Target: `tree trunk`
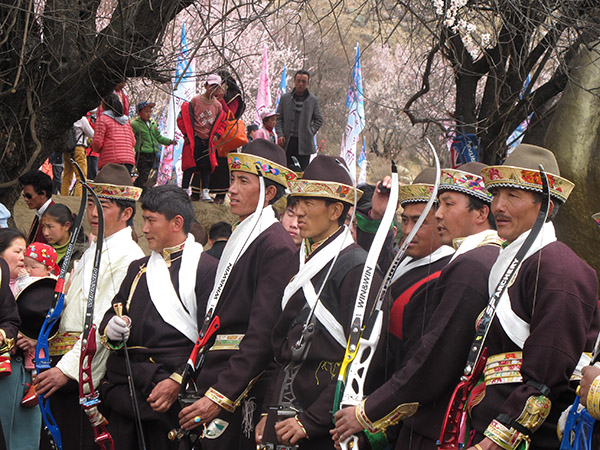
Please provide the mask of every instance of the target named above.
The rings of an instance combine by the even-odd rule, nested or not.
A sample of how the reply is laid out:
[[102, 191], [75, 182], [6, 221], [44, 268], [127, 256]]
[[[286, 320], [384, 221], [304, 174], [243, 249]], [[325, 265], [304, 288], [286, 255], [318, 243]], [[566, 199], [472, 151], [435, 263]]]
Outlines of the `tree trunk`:
[[558, 160], [562, 176], [574, 182], [576, 186], [569, 199], [559, 212], [555, 220], [559, 239], [567, 244], [581, 257], [598, 271], [600, 267], [600, 254], [597, 250], [600, 237], [600, 231], [590, 216], [594, 213], [600, 211], [600, 185], [596, 182], [600, 176], [600, 65], [599, 53], [600, 41], [588, 48], [581, 46], [572, 72], [572, 76], [558, 104], [552, 121], [545, 136], [545, 147], [553, 151]]

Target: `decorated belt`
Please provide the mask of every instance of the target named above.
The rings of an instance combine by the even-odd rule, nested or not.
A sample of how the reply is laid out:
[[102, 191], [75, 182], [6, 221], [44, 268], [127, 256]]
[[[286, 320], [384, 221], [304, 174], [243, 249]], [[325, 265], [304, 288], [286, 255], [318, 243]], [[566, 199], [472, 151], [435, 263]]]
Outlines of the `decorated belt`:
[[81, 333], [75, 332], [66, 332], [68, 333], [58, 334], [53, 338], [49, 342], [49, 352], [50, 356], [61, 356], [65, 354], [70, 351], [80, 338]]
[[245, 335], [243, 334], [231, 334], [227, 335], [217, 335], [215, 341], [214, 345], [208, 351], [227, 350], [239, 350], [239, 346], [241, 341]]
[[[521, 383], [523, 380], [520, 370], [523, 362], [523, 355], [521, 351], [505, 353], [489, 356], [484, 371], [484, 380], [486, 385], [514, 383]], [[577, 380], [581, 378], [580, 373], [578, 376], [577, 371], [571, 376], [571, 380]], [[582, 358], [583, 360], [587, 354], [583, 353]]]

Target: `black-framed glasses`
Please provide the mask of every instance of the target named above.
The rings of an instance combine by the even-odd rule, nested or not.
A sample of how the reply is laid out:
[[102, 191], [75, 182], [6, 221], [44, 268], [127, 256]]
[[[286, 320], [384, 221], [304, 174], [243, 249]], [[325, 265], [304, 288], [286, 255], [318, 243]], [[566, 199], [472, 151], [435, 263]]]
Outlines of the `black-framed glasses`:
[[25, 199], [30, 200], [33, 198], [33, 195], [28, 193], [23, 192], [25, 193], [22, 194]]

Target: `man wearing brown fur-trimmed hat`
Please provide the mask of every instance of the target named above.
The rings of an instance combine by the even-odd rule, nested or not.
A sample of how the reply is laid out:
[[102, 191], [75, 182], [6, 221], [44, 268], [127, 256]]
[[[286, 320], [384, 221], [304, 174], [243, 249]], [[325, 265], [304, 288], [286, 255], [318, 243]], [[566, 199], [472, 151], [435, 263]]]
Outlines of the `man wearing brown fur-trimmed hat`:
[[[70, 287], [65, 298], [65, 306], [60, 322], [58, 335], [50, 341], [49, 350], [53, 368], [39, 374], [36, 379], [37, 391], [51, 397], [52, 413], [63, 436], [63, 449], [95, 448], [94, 435], [89, 420], [79, 405], [78, 388], [81, 345], [80, 336], [83, 330], [96, 246], [95, 241], [83, 255], [71, 276]], [[135, 203], [140, 197], [141, 189], [133, 186], [128, 170], [121, 164], [107, 164], [100, 170], [94, 182], [89, 184], [99, 197], [104, 217], [104, 237], [94, 310], [94, 324], [99, 324], [112, 299], [116, 294], [131, 262], [144, 256], [142, 251], [132, 238], [132, 229], [127, 225], [135, 212]], [[93, 382], [96, 387], [105, 374], [108, 351], [101, 344], [97, 334], [97, 351], [91, 364]], [[98, 235], [99, 216], [95, 203], [88, 200], [87, 217], [93, 234]], [[41, 448], [51, 448], [43, 432]]]
[[[413, 309], [422, 308], [419, 312], [420, 322], [407, 339], [408, 352], [400, 362], [401, 368], [395, 372], [389, 380], [355, 408], [346, 408], [336, 414], [336, 433], [343, 441], [351, 434], [365, 429], [372, 433], [385, 432], [388, 427], [403, 420], [395, 449], [431, 450], [435, 448], [449, 400], [463, 371], [469, 348], [475, 333], [474, 321], [487, 304], [487, 279], [491, 268], [499, 252], [501, 242], [493, 228], [493, 220], [490, 216], [491, 196], [486, 191], [479, 173], [484, 164], [468, 163], [456, 169], [442, 169], [438, 196], [438, 205], [435, 213], [440, 243], [458, 247], [451, 260], [442, 270], [436, 283], [425, 303], [409, 305]], [[417, 403], [419, 407], [416, 412], [409, 406]]]
[[[574, 394], [569, 384], [571, 378], [580, 376], [579, 369], [590, 360], [582, 356], [584, 351], [591, 351], [600, 326], [597, 296], [598, 283], [596, 273], [567, 246], [557, 241], [552, 220], [573, 189], [573, 183], [560, 176], [558, 164], [552, 152], [544, 148], [523, 143], [509, 155], [503, 165], [484, 168], [482, 172], [486, 187], [493, 195], [492, 210], [495, 216], [499, 235], [508, 241], [490, 272], [489, 293], [493, 292], [502, 276], [533, 227], [541, 208], [543, 198], [541, 176], [538, 167], [542, 165], [548, 176], [551, 199], [548, 219], [524, 257], [522, 265], [499, 301], [496, 314], [485, 343], [489, 354], [485, 372], [485, 397], [471, 410], [471, 425], [477, 433], [473, 442], [482, 449], [515, 449], [523, 444], [538, 449], [556, 449], [560, 444], [556, 432], [557, 420], [562, 411], [574, 401]], [[510, 372], [493, 369], [510, 365]]]
[[296, 174], [285, 167], [285, 155], [280, 146], [259, 138], [247, 145], [242, 153], [232, 152], [228, 156], [231, 179], [229, 190], [231, 211], [240, 218], [220, 257], [214, 288], [207, 303], [198, 306], [198, 323], [202, 323], [210, 310], [219, 316], [221, 325], [211, 350], [206, 355], [205, 364], [196, 382], [202, 398], [179, 412], [180, 424], [184, 429], [192, 429], [205, 425], [211, 432], [211, 439], [203, 439], [202, 446], [203, 450], [220, 449], [256, 449], [252, 431], [259, 418], [261, 402], [270, 381], [269, 367], [273, 360], [271, 345], [271, 332], [281, 312], [279, 304], [286, 284], [293, 274], [291, 262], [296, 248], [290, 236], [276, 218], [272, 206], [284, 193], [290, 179], [296, 178]]
[[[349, 210], [355, 203], [355, 188], [342, 160], [336, 157], [319, 155], [307, 166], [302, 179], [290, 182], [290, 195], [298, 199], [295, 210], [303, 242], [293, 264], [297, 273], [287, 286], [281, 302], [282, 314], [274, 328], [272, 341], [276, 359], [281, 362], [270, 397], [265, 399], [262, 412], [268, 414], [257, 427], [256, 438], [262, 448], [297, 445], [299, 449], [332, 449], [333, 445], [329, 433], [338, 365], [343, 359], [353, 316], [355, 302], [367, 253], [353, 241], [350, 231], [344, 223]], [[307, 349], [301, 361], [293, 358], [293, 349], [306, 328], [315, 330], [305, 343]], [[365, 310], [370, 311], [383, 277], [375, 272]], [[356, 199], [363, 193], [357, 190]], [[314, 307], [314, 315], [309, 314]], [[289, 383], [284, 380], [290, 376]]]

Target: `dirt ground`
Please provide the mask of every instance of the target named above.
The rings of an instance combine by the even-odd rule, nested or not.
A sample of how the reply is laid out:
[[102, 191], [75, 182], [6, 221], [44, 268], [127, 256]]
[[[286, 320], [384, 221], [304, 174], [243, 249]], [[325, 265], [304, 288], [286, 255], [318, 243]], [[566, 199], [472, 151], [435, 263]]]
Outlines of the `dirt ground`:
[[[222, 205], [200, 202], [193, 202], [194, 208], [198, 222], [203, 226], [207, 233], [212, 224], [221, 221], [225, 221], [232, 224], [237, 220], [237, 216], [232, 214], [227, 204]], [[35, 211], [29, 209], [21, 197], [15, 204], [13, 214], [17, 228], [27, 234], [34, 217]], [[134, 220], [134, 226], [139, 238], [138, 244], [146, 254], [150, 254], [147, 243], [141, 230], [143, 221], [141, 211], [141, 203], [137, 201], [136, 214]], [[53, 195], [53, 199], [55, 203], [65, 204], [76, 214], [79, 208], [80, 201], [80, 197]], [[84, 231], [87, 235], [90, 230], [89, 225], [86, 218], [84, 221]]]

